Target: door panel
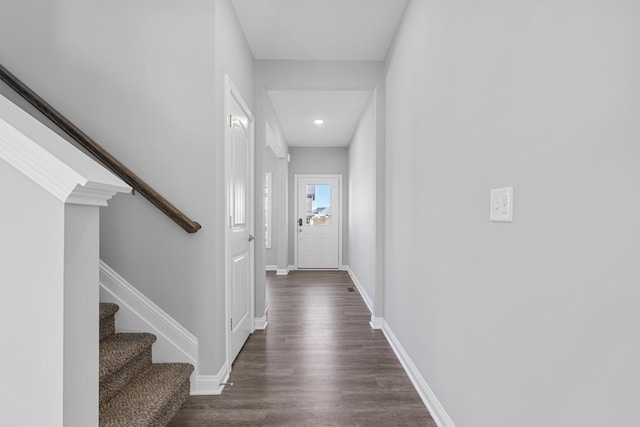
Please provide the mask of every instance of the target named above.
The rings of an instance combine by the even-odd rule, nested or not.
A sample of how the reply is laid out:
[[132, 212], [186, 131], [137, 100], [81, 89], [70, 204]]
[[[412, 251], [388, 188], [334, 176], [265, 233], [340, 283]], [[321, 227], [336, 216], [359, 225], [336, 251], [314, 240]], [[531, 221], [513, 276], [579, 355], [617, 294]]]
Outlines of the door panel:
[[239, 254], [233, 261], [232, 274], [231, 282], [236, 285], [231, 288], [233, 305], [232, 306], [231, 317], [233, 321], [231, 325], [232, 333], [242, 333], [241, 329], [244, 327], [244, 322], [249, 314], [249, 307], [248, 303], [249, 293], [249, 278], [248, 274], [249, 270], [249, 252]]
[[253, 226], [253, 119], [236, 92], [230, 89], [229, 120], [227, 131], [227, 157], [228, 233], [228, 261], [227, 274], [228, 284], [229, 350], [230, 364], [234, 361], [252, 331], [253, 277], [253, 244], [250, 238]]
[[298, 268], [340, 268], [340, 259], [340, 193], [340, 181], [339, 177], [315, 176], [313, 177], [297, 177], [298, 199], [297, 249], [297, 262]]

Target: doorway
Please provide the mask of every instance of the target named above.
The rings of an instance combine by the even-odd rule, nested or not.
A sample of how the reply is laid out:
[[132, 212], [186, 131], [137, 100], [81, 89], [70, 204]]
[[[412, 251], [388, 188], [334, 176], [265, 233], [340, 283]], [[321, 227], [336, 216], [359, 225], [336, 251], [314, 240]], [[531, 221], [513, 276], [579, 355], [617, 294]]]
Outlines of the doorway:
[[342, 175], [295, 175], [295, 193], [296, 220], [294, 234], [294, 250], [296, 267], [300, 269], [339, 269], [342, 263]]
[[227, 215], [226, 240], [226, 267], [225, 272], [226, 282], [227, 353], [229, 368], [253, 330], [254, 312], [254, 194], [254, 117], [240, 93], [227, 75], [225, 86], [225, 141], [226, 211]]

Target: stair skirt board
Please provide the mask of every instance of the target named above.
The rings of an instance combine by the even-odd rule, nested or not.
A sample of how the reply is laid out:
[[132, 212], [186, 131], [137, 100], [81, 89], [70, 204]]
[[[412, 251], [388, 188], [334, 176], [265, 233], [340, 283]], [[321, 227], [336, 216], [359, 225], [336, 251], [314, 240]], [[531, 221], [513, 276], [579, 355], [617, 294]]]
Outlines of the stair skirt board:
[[115, 271], [102, 261], [100, 261], [100, 301], [117, 304], [120, 308], [117, 315], [117, 322], [118, 332], [146, 331], [155, 335], [158, 339], [153, 346], [153, 363], [162, 363], [178, 362], [192, 364], [195, 368], [191, 378], [190, 394], [195, 395], [220, 395], [224, 387], [221, 383], [225, 382], [229, 374], [228, 366], [224, 365], [216, 375], [202, 375], [198, 373], [198, 339], [183, 327], [179, 323], [141, 293]]

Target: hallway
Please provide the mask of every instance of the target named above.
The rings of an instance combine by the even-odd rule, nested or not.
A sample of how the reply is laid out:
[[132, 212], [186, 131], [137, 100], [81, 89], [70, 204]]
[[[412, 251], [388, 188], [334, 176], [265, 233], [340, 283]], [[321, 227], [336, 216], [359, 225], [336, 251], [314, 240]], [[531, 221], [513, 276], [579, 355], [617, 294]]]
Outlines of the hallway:
[[229, 381], [235, 384], [225, 388], [222, 396], [192, 396], [174, 418], [170, 426], [326, 426], [436, 426], [381, 331], [369, 327], [370, 313], [357, 291], [349, 292], [354, 286], [347, 272], [310, 272], [293, 271], [286, 277], [267, 272], [267, 292], [269, 304], [269, 325], [265, 331], [256, 331], [249, 339], [237, 358]]

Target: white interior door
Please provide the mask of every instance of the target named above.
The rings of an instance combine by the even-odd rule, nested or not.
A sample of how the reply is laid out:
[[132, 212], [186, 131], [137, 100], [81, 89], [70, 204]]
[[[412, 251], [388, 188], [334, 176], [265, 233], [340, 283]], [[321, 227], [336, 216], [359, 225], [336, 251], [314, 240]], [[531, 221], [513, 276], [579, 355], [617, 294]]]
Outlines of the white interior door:
[[227, 179], [227, 203], [228, 221], [227, 244], [227, 291], [228, 339], [229, 362], [232, 363], [253, 330], [254, 243], [253, 232], [254, 192], [253, 188], [254, 152], [254, 118], [242, 98], [230, 81], [227, 82], [227, 120], [226, 139], [227, 165], [226, 169]]
[[340, 267], [341, 228], [340, 224], [341, 218], [340, 202], [341, 192], [341, 180], [339, 176], [297, 176], [297, 221], [296, 226], [297, 248], [297, 264], [298, 268], [336, 269]]

